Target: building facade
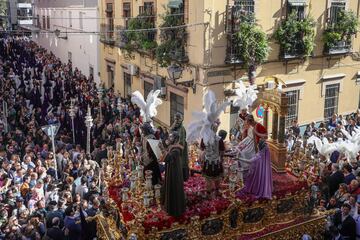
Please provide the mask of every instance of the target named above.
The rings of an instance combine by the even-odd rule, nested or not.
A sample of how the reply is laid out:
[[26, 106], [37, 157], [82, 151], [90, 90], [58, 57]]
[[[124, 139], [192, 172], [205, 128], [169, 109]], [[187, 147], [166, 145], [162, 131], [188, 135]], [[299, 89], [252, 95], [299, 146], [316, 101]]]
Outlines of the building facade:
[[33, 0], [10, 0], [8, 1], [0, 1], [0, 26], [2, 29], [9, 30], [15, 30], [19, 29], [23, 26], [29, 26], [33, 24], [33, 16], [32, 12], [33, 6], [32, 4]]
[[[271, 50], [267, 61], [256, 69], [256, 84], [263, 84], [266, 76], [275, 76], [283, 80], [287, 85], [282, 88], [289, 98], [289, 113], [287, 117], [288, 124], [295, 119], [302, 125], [326, 119], [334, 113], [348, 114], [360, 107], [360, 39], [359, 34], [351, 34], [351, 42], [337, 44], [334, 49], [324, 51], [323, 33], [332, 21], [336, 21], [336, 17], [339, 11], [353, 11], [359, 21], [360, 2], [356, 0], [323, 0], [319, 1], [303, 0], [165, 0], [143, 0], [139, 1], [129, 0], [101, 0], [99, 6], [101, 18], [100, 57], [100, 78], [108, 86], [113, 86], [123, 97], [138, 89], [146, 95], [152, 89], [161, 89], [164, 100], [158, 111], [158, 122], [167, 126], [171, 125], [173, 115], [177, 112], [183, 113], [187, 125], [191, 120], [193, 111], [202, 110], [202, 97], [207, 88], [213, 90], [220, 102], [227, 98], [225, 90], [236, 88], [235, 80], [241, 78], [247, 80], [248, 70], [234, 58], [234, 52], [242, 50], [232, 48], [233, 44], [229, 35], [233, 34], [228, 26], [234, 23], [234, 19], [236, 6], [240, 6], [242, 12], [249, 12], [254, 14], [258, 24], [268, 37]], [[187, 60], [181, 62], [182, 75], [175, 83], [169, 76], [169, 65], [159, 63], [148, 42], [138, 44], [130, 57], [127, 50], [129, 47], [129, 38], [137, 40], [128, 33], [141, 32], [139, 40], [147, 32], [152, 32], [151, 37], [160, 45], [164, 38], [163, 31], [167, 20], [162, 17], [166, 14], [182, 15], [182, 25], [186, 27], [186, 43], [184, 47]], [[290, 9], [295, 9], [300, 17], [310, 14], [315, 21], [315, 46], [309, 58], [299, 58], [282, 52], [278, 44], [273, 40], [274, 30], [289, 17]], [[236, 117], [236, 109], [230, 108], [221, 116], [222, 127], [227, 130], [233, 125]], [[138, 29], [148, 28], [150, 31], [133, 31], [135, 23], [130, 21], [138, 16], [147, 20]]]
[[98, 25], [99, 17], [97, 0], [64, 0], [60, 1], [44, 0], [35, 0], [34, 5], [34, 25], [38, 29], [32, 33], [33, 40], [43, 47], [51, 51], [64, 62], [72, 61], [73, 68], [78, 68], [86, 76], [93, 75], [96, 82], [99, 83], [99, 72], [98, 68], [99, 64], [98, 54], [99, 50], [98, 45]]

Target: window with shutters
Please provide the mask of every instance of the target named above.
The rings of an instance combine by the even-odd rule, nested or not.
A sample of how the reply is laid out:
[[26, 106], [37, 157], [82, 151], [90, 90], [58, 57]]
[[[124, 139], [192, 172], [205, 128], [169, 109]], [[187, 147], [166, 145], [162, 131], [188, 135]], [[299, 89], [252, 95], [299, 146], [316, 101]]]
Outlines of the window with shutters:
[[150, 83], [146, 81], [144, 81], [144, 98], [146, 99], [151, 90], [153, 90], [153, 84]]
[[124, 71], [124, 76], [123, 74], [124, 80], [124, 88], [125, 96], [131, 96], [132, 92], [131, 87], [131, 75], [125, 72]]
[[329, 12], [329, 20], [330, 24], [336, 24], [338, 21], [338, 16], [340, 12], [345, 10], [346, 2], [344, 1], [332, 1], [331, 4]]
[[43, 24], [42, 22], [42, 28], [45, 29], [46, 29], [46, 17], [44, 16], [42, 16], [42, 20]]
[[125, 25], [124, 23], [126, 30], [128, 27], [128, 22], [130, 17], [131, 19], [131, 3], [129, 2], [124, 2], [123, 5], [123, 13], [124, 21]]
[[178, 113], [182, 113], [180, 114], [184, 115], [184, 99], [183, 97], [171, 92], [170, 95], [170, 118], [171, 124], [173, 123], [175, 114]]
[[306, 1], [304, 0], [288, 0], [287, 5], [287, 14], [288, 16], [293, 13], [296, 13], [298, 20], [301, 20], [305, 18], [305, 5]]
[[227, 52], [225, 62], [233, 64], [237, 63], [241, 63], [240, 54], [241, 49], [235, 47], [236, 40], [235, 36], [239, 30], [239, 22], [243, 21], [247, 21], [254, 20], [253, 16], [255, 9], [255, 4], [254, 0], [235, 0], [227, 6], [226, 17], [226, 32], [228, 36], [227, 38], [228, 42], [227, 47]]
[[292, 90], [294, 91], [290, 91], [286, 92], [286, 96], [288, 97], [288, 113], [286, 117], [286, 127], [290, 127], [293, 120], [298, 120], [299, 99], [299, 96], [300, 90]]
[[47, 29], [50, 29], [50, 16], [47, 16]]
[[339, 96], [340, 84], [339, 83], [335, 83], [337, 84], [326, 85], [325, 96], [325, 97], [324, 118], [326, 119], [330, 117], [335, 113], [335, 115], [338, 111], [338, 102]]

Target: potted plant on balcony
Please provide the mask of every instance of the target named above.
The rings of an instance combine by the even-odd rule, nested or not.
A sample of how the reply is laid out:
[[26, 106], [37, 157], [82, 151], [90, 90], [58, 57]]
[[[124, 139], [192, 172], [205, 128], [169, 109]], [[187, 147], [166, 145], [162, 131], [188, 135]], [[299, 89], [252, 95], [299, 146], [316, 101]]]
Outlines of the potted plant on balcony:
[[[169, 66], [172, 62], [183, 63], [188, 61], [188, 57], [186, 56], [185, 49], [187, 37], [186, 27], [180, 27], [184, 25], [183, 18], [182, 14], [171, 14], [168, 10], [165, 15], [161, 17], [163, 21], [160, 27], [161, 28], [160, 34], [160, 38], [161, 42], [156, 50], [156, 56], [157, 62], [161, 65], [159, 66], [165, 67]], [[181, 26], [177, 28], [171, 28], [177, 26]]]
[[343, 54], [349, 52], [351, 47], [351, 37], [357, 32], [359, 24], [357, 17], [353, 12], [349, 11], [343, 11], [338, 12], [336, 22], [331, 23], [324, 32], [323, 40], [324, 42], [324, 52], [330, 54]]
[[301, 57], [309, 57], [312, 53], [315, 46], [314, 39], [315, 41], [315, 21], [311, 17], [307, 16], [303, 19], [298, 19], [296, 12], [290, 14], [286, 20], [281, 23], [274, 33], [274, 37], [276, 41], [280, 46], [280, 55], [285, 59]]
[[244, 20], [239, 23], [238, 30], [235, 34], [233, 43], [235, 48], [239, 48], [239, 59], [244, 65], [248, 70], [248, 76], [250, 84], [254, 84], [255, 77], [256, 67], [267, 59], [270, 49], [268, 43], [268, 39], [265, 32], [256, 24], [255, 19], [253, 15], [249, 15], [247, 20]]
[[[145, 12], [144, 14], [137, 16], [139, 17], [134, 18], [129, 21], [128, 28], [124, 32], [122, 39], [125, 40], [119, 47], [121, 48], [126, 57], [132, 57], [134, 52], [145, 53], [152, 55], [155, 55], [155, 50], [157, 46], [155, 35], [156, 30], [145, 31], [142, 29], [150, 29], [154, 28], [154, 22], [149, 20], [147, 17], [154, 17]], [[141, 29], [141, 31], [135, 31]]]

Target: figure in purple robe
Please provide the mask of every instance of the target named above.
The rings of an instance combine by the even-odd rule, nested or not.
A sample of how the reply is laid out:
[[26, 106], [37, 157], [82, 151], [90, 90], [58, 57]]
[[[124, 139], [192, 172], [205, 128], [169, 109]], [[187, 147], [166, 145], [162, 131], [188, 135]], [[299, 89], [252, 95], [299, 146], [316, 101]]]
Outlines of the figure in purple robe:
[[264, 140], [260, 140], [258, 145], [259, 151], [253, 158], [249, 172], [245, 180], [245, 186], [241, 192], [255, 195], [257, 199], [258, 198], [263, 198], [270, 199], [272, 198], [273, 184], [271, 163], [270, 154], [269, 148]]

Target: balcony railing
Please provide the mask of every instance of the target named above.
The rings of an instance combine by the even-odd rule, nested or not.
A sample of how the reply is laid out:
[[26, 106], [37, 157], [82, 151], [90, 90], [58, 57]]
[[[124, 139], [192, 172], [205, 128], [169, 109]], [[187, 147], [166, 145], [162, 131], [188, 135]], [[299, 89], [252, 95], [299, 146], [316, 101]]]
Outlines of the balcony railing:
[[238, 48], [236, 43], [236, 35], [239, 30], [239, 24], [242, 22], [254, 22], [253, 11], [253, 1], [245, 1], [247, 5], [227, 5], [226, 16], [226, 25], [225, 27], [228, 41], [227, 46], [226, 56], [225, 63], [230, 64], [240, 64], [244, 62], [241, 59], [241, 53], [242, 49]]
[[117, 26], [116, 29], [116, 46], [118, 46], [120, 48], [124, 48], [127, 43], [128, 43], [128, 39], [124, 31], [121, 30], [125, 30], [128, 28], [121, 26]]
[[101, 24], [100, 27], [100, 41], [106, 44], [113, 45], [115, 44], [114, 30], [113, 26], [112, 26], [108, 24]]
[[347, 43], [346, 41], [339, 41], [336, 45], [328, 48], [328, 54], [330, 55], [345, 54], [350, 52], [351, 50], [351, 43]]

